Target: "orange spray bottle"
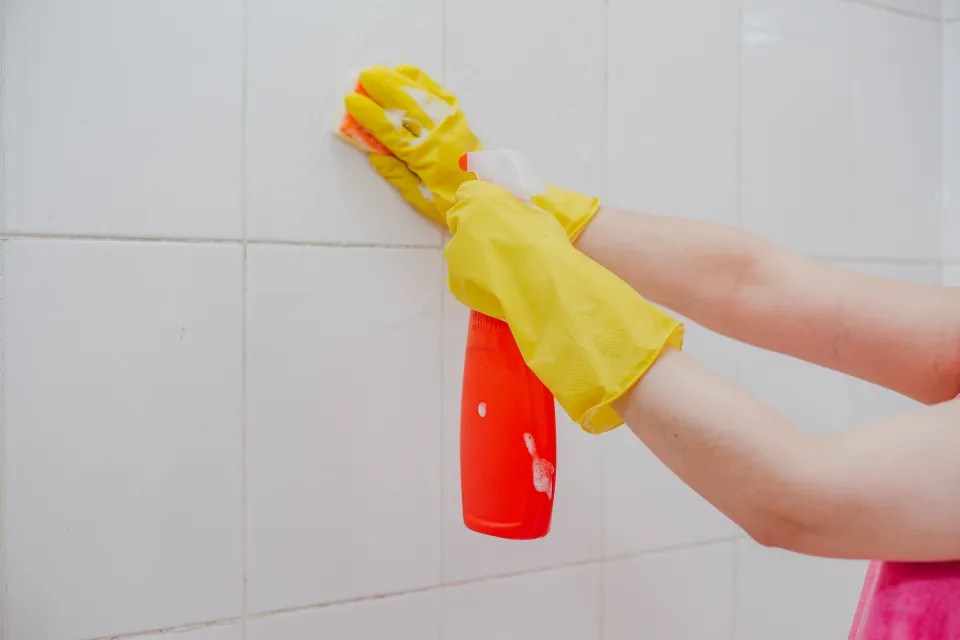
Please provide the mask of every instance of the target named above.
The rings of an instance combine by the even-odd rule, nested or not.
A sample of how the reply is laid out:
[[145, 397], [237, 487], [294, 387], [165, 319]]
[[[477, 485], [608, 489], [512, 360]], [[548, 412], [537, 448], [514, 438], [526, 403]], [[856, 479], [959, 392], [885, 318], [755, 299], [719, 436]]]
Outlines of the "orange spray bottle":
[[[471, 530], [485, 535], [518, 540], [542, 538], [548, 533], [551, 525], [556, 479], [556, 430], [554, 397], [523, 361], [508, 324], [471, 310], [468, 328], [461, 399], [460, 442], [460, 466], [463, 522]], [[461, 170], [476, 173], [480, 178], [499, 184], [519, 197], [531, 175], [518, 155], [509, 151], [468, 153], [459, 160]], [[338, 134], [367, 152], [387, 154], [391, 153], [349, 115], [344, 115]]]

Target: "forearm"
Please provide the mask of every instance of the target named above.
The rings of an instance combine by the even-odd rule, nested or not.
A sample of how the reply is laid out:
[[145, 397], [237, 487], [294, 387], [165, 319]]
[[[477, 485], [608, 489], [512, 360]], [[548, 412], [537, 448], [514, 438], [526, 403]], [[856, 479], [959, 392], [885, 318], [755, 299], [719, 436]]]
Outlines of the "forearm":
[[746, 393], [713, 374], [682, 353], [668, 350], [646, 376], [614, 406], [635, 434], [681, 479], [761, 543], [804, 553], [829, 557], [917, 560], [960, 559], [960, 512], [954, 496], [960, 473], [954, 462], [960, 449], [960, 407], [955, 401], [835, 436], [806, 436]]
[[723, 225], [604, 208], [578, 240], [576, 247], [624, 280], [648, 299], [717, 332], [746, 343], [783, 353], [881, 385], [923, 402], [938, 402], [954, 397], [960, 389], [960, 297], [939, 287], [917, 285], [883, 279], [816, 261], [778, 247], [754, 235]]

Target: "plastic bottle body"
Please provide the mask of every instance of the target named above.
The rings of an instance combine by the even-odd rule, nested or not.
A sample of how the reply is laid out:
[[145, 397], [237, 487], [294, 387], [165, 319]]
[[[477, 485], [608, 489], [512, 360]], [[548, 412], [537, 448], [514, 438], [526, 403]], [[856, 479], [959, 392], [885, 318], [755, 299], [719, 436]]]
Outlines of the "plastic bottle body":
[[470, 318], [466, 348], [461, 408], [461, 435], [460, 452], [463, 519], [466, 527], [478, 533], [509, 539], [533, 539], [545, 536], [550, 530], [556, 483], [556, 434], [554, 397], [523, 361], [507, 324], [474, 311]]

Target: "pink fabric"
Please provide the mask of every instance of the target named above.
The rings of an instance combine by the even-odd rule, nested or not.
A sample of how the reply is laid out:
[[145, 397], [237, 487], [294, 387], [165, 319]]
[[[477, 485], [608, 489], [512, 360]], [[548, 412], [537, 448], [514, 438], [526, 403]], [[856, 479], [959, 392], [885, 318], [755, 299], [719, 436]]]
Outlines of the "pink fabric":
[[849, 640], [960, 640], [960, 562], [910, 563], [871, 562], [868, 569], [860, 600], [849, 636]]
[[860, 601], [848, 640], [960, 640], [960, 562], [912, 563], [873, 562], [869, 566]]

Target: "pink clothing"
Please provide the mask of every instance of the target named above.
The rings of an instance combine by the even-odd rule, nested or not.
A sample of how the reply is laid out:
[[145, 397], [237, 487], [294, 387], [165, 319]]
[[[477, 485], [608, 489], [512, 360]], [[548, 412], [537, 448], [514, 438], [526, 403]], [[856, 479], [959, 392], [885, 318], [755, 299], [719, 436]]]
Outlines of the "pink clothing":
[[848, 640], [960, 640], [960, 562], [912, 563], [872, 562], [869, 566], [860, 601]]
[[849, 640], [960, 640], [960, 562], [912, 563], [872, 562], [868, 569], [860, 600], [849, 636]]

